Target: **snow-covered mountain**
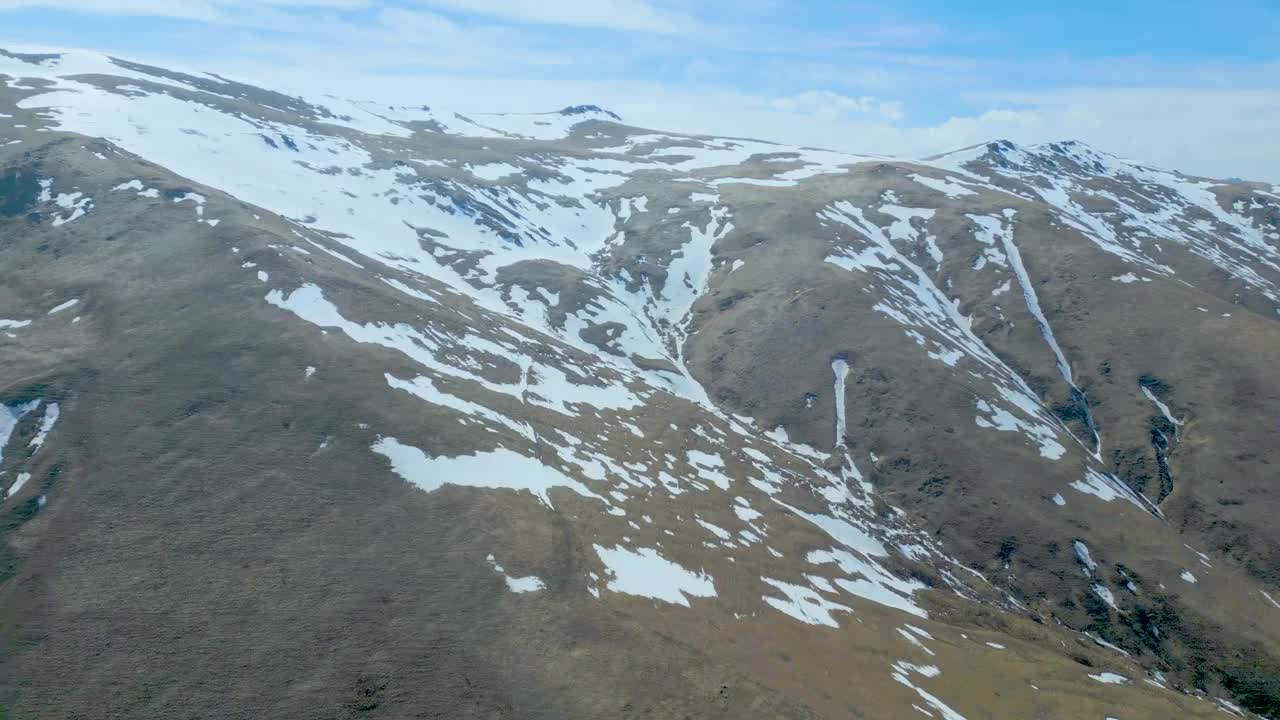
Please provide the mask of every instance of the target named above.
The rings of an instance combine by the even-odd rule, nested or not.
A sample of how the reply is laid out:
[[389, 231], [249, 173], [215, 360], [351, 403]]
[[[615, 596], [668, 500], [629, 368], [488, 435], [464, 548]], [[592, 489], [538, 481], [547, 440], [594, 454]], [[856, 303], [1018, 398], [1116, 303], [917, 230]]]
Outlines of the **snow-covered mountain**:
[[190, 75], [84, 52], [0, 55], [0, 486], [4, 486], [0, 703], [15, 717], [125, 716], [748, 717], [1215, 717], [1221, 713], [1280, 716], [1280, 531], [1275, 524], [1280, 341], [1280, 187], [1197, 178], [1139, 165], [1070, 141], [1023, 148], [1004, 141], [914, 161], [634, 128], [592, 104], [543, 114], [467, 115], [434, 107], [291, 97], [210, 74]]

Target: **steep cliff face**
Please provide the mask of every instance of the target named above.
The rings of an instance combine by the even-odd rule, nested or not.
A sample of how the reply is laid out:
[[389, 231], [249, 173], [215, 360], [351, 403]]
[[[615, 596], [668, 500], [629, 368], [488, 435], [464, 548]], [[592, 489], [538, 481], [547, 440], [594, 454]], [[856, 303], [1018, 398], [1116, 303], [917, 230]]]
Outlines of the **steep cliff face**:
[[1144, 167], [1071, 142], [1024, 148], [1001, 142], [915, 162], [634, 128], [589, 104], [541, 115], [466, 116], [437, 109], [292, 98], [268, 90], [85, 54], [0, 55], [0, 70], [0, 486], [8, 487], [0, 527], [0, 700], [13, 716], [762, 717], [1189, 717], [1280, 712], [1280, 535], [1273, 521], [1280, 344], [1280, 191], [1266, 184], [1212, 181]]

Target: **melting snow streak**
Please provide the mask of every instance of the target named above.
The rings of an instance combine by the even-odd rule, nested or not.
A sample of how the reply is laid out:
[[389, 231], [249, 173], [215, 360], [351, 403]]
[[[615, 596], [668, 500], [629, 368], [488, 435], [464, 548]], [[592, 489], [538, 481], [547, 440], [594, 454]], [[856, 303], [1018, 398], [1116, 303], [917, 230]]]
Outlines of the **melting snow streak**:
[[836, 416], [835, 447], [844, 446], [844, 439], [846, 431], [846, 422], [845, 387], [849, 369], [848, 363], [843, 357], [836, 357], [831, 364], [835, 378], [834, 385]]
[[553, 506], [548, 493], [552, 487], [564, 487], [582, 496], [604, 500], [580, 483], [551, 467], [544, 465], [538, 461], [503, 448], [457, 457], [431, 457], [418, 448], [406, 445], [393, 438], [383, 438], [374, 443], [371, 450], [388, 458], [394, 471], [404, 479], [428, 492], [432, 492], [447, 484], [481, 488], [502, 488], [528, 491], [549, 507]]

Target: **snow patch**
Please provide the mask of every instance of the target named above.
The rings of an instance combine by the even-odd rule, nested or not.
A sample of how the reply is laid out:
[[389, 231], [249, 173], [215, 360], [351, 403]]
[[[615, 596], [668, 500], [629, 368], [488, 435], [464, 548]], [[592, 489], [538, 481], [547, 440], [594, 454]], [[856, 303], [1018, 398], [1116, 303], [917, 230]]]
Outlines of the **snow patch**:
[[13, 483], [11, 484], [6, 493], [6, 498], [15, 496], [31, 477], [31, 473], [23, 472], [18, 474]]
[[838, 628], [839, 624], [832, 615], [832, 612], [852, 613], [849, 607], [827, 600], [811, 588], [768, 578], [761, 578], [762, 581], [779, 591], [785, 597], [781, 598], [766, 595], [762, 599], [773, 608], [803, 623]]
[[0, 461], [3, 461], [3, 453], [12, 434], [21, 420], [28, 414], [38, 408], [41, 404], [41, 400], [33, 400], [26, 403], [10, 406], [0, 405]]
[[610, 577], [606, 588], [614, 592], [649, 598], [673, 604], [689, 607], [689, 598], [700, 597], [716, 597], [716, 591], [713, 578], [705, 573], [690, 571], [664, 557], [655, 549], [642, 547], [637, 550], [617, 546], [611, 547], [593, 545], [594, 549]]
[[58, 403], [51, 402], [47, 406], [38, 431], [36, 436], [30, 441], [29, 446], [34, 448], [33, 454], [42, 447], [48, 434], [53, 428], [57, 422], [60, 416], [60, 408]]
[[545, 584], [541, 579], [535, 576], [517, 577], [507, 575], [502, 565], [498, 564], [493, 554], [489, 554], [486, 559], [495, 572], [499, 573], [503, 576], [510, 591], [516, 593], [527, 593], [540, 591], [545, 589]]
[[432, 457], [416, 447], [402, 444], [394, 438], [381, 438], [370, 447], [375, 452], [388, 458], [394, 471], [404, 479], [429, 493], [447, 484], [467, 487], [526, 491], [532, 494], [548, 507], [553, 507], [549, 493], [552, 488], [565, 488], [579, 495], [605, 502], [603, 498], [568, 476], [534, 459], [503, 448], [455, 457]]

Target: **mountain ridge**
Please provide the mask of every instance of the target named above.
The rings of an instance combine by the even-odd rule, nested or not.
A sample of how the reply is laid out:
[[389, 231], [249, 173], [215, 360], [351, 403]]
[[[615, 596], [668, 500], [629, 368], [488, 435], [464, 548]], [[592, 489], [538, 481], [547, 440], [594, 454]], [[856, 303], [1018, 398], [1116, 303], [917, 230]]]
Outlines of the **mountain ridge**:
[[[161, 70], [159, 66], [144, 64], [106, 53], [88, 49], [70, 49], [41, 46], [21, 49], [17, 53], [0, 47], [0, 52], [12, 57], [26, 57], [37, 63], [52, 61], [69, 53], [79, 54], [97, 62], [124, 63], [121, 67], [133, 66]], [[580, 103], [553, 110], [534, 110], [518, 112], [481, 112], [455, 108], [451, 112], [467, 115], [504, 115], [531, 116], [560, 114], [569, 116], [596, 113], [622, 125], [627, 125], [617, 113], [595, 104]], [[1016, 143], [1004, 138], [993, 139], [958, 148], [920, 157], [880, 155], [821, 147], [795, 146], [802, 150], [817, 150], [847, 154], [851, 156], [892, 158], [901, 161], [923, 160], [927, 161], [982, 147], [992, 147], [1002, 145], [1017, 147]], [[381, 101], [341, 96], [325, 92], [320, 97], [358, 105], [380, 106], [392, 109], [429, 109], [430, 104], [393, 104]], [[1131, 164], [1141, 164], [1137, 161], [1119, 157], [1078, 139], [1067, 138], [1026, 145], [1033, 148], [1057, 145], [1081, 146]], [[687, 137], [720, 138], [730, 140], [749, 140], [760, 143], [788, 147], [787, 143], [744, 136], [727, 136], [685, 132]], [[177, 72], [193, 77], [203, 75], [226, 83], [248, 86], [253, 82], [246, 79], [236, 80], [211, 72], [200, 72], [189, 68]], [[306, 95], [294, 95], [293, 99], [306, 102]]]

